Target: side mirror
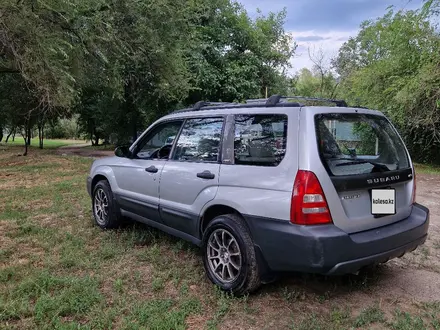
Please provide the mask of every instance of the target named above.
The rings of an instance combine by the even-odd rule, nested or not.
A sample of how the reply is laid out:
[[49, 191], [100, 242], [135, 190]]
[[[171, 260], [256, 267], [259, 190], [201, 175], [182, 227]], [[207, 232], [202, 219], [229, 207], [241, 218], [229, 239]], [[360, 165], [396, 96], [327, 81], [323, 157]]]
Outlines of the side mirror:
[[131, 153], [128, 146], [124, 145], [126, 146], [120, 146], [115, 149], [115, 155], [118, 157], [129, 158], [131, 157]]

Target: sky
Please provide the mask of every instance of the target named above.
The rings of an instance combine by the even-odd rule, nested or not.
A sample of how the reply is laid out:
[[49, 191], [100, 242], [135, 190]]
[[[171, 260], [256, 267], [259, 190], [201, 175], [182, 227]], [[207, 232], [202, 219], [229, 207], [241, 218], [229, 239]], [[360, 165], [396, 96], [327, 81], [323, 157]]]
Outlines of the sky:
[[421, 7], [422, 0], [307, 0], [239, 0], [244, 6], [252, 18], [257, 15], [257, 7], [264, 14], [281, 11], [285, 7], [287, 11], [285, 26], [285, 31], [291, 33], [298, 46], [295, 56], [292, 60], [292, 73], [297, 71], [304, 67], [311, 68], [314, 64], [310, 61], [308, 53], [317, 54], [322, 49], [328, 62], [333, 57], [337, 55], [338, 50], [349, 37], [354, 36], [358, 33], [360, 24], [364, 21], [382, 16], [387, 12], [387, 8], [392, 5], [396, 9], [416, 9]]

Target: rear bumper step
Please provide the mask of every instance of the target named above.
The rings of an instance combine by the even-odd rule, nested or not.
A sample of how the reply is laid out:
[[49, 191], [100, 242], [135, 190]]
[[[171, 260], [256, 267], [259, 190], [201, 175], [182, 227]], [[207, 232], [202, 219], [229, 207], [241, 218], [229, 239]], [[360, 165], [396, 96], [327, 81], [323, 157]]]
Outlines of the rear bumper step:
[[351, 273], [356, 273], [364, 267], [371, 265], [377, 264], [384, 263], [394, 258], [399, 258], [404, 256], [407, 252], [411, 252], [415, 250], [418, 246], [423, 244], [427, 238], [427, 234], [419, 239], [403, 246], [392, 250], [366, 257], [339, 263], [324, 275], [341, 275]]
[[410, 252], [426, 241], [429, 224], [429, 210], [423, 206], [415, 204], [409, 217], [396, 223], [354, 234], [347, 234], [334, 225], [308, 226], [292, 225], [289, 221], [246, 216], [257, 249], [261, 251], [262, 257], [270, 270], [278, 272], [288, 272], [293, 271], [324, 274], [329, 275], [338, 275], [350, 273], [355, 273], [363, 267], [373, 264], [382, 263]]

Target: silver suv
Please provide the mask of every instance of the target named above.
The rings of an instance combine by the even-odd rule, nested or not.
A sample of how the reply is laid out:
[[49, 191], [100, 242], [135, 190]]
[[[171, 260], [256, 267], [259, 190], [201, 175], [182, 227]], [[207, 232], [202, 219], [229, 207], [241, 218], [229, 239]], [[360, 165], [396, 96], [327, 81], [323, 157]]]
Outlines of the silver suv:
[[292, 101], [300, 99], [274, 95], [267, 99], [251, 100], [244, 104], [199, 102], [192, 108], [177, 111], [156, 121], [129, 147], [118, 147], [115, 151], [116, 156], [97, 160], [92, 164], [86, 187], [91, 197], [96, 224], [104, 229], [117, 227], [122, 218], [130, 218], [194, 243], [202, 248], [204, 268], [210, 280], [225, 290], [240, 294], [251, 292], [280, 272], [296, 271], [332, 275], [355, 273], [366, 266], [385, 262], [415, 249], [426, 240], [429, 222], [429, 210], [415, 202], [415, 172], [407, 149], [393, 126], [381, 112], [362, 108], [350, 108], [342, 101], [313, 99], [314, 103], [323, 102], [328, 106], [308, 106]]

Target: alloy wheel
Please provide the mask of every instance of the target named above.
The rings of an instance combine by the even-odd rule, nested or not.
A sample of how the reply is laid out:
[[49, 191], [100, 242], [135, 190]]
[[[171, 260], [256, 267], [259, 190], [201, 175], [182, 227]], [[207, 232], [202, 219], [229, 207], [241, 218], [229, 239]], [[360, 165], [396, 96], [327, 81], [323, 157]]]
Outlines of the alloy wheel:
[[207, 255], [209, 268], [217, 279], [223, 283], [230, 283], [237, 279], [240, 273], [242, 266], [242, 255], [237, 241], [233, 235], [228, 231], [224, 229], [215, 229], [210, 235], [206, 249], [207, 249]]

